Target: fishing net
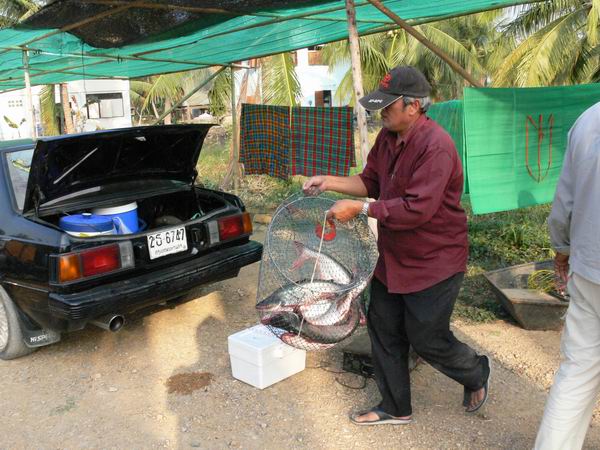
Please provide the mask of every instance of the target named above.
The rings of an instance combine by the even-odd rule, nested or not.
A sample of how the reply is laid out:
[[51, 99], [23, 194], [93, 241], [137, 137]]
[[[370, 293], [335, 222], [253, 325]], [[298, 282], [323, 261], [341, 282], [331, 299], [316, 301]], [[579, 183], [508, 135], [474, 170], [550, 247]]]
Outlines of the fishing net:
[[332, 347], [349, 337], [365, 319], [362, 294], [373, 273], [378, 256], [376, 240], [368, 225], [366, 216], [361, 215], [345, 223], [333, 220], [326, 220], [326, 213], [335, 201], [325, 196], [311, 197], [296, 195], [288, 199], [275, 211], [266, 236], [260, 269], [256, 308], [262, 322], [286, 344], [306, 350], [320, 350]]

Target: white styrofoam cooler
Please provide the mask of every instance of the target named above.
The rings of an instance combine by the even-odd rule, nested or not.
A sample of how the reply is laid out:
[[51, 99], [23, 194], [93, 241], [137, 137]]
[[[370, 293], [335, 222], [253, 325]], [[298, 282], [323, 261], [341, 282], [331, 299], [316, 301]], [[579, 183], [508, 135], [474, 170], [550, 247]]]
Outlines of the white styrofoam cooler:
[[258, 388], [263, 389], [305, 369], [306, 351], [289, 346], [276, 337], [265, 325], [258, 325], [233, 334], [228, 337], [228, 345], [233, 377]]

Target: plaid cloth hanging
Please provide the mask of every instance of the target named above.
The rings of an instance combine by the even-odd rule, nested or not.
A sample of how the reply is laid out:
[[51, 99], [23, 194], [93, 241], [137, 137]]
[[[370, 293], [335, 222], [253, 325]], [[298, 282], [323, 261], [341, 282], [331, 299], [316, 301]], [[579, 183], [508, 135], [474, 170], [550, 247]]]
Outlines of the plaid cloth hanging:
[[329, 175], [348, 176], [350, 168], [356, 166], [353, 130], [353, 109], [349, 107], [300, 107], [292, 109], [291, 152], [291, 174], [311, 176], [318, 175]]
[[244, 163], [245, 174], [267, 174], [271, 176], [286, 179], [289, 175], [289, 137], [290, 115], [288, 107], [250, 104], [242, 104], [240, 127], [240, 162]]

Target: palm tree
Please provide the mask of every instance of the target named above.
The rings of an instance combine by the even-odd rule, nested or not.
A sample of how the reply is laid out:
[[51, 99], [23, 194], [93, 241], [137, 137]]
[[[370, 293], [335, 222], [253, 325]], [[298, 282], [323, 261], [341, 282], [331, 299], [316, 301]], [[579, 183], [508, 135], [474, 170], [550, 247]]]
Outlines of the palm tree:
[[[364, 90], [368, 92], [375, 89], [383, 76], [392, 68], [398, 65], [412, 65], [418, 67], [432, 83], [433, 97], [441, 100], [460, 97], [466, 82], [441, 59], [403, 30], [394, 30], [388, 32], [362, 37], [360, 41]], [[416, 29], [479, 79], [486, 80], [488, 73], [486, 66], [487, 58], [493, 48], [494, 38], [497, 34], [495, 23], [501, 12], [494, 11], [415, 26]], [[332, 69], [339, 64], [347, 64], [350, 60], [349, 47], [346, 40], [324, 46], [323, 57]], [[339, 102], [351, 98], [350, 104], [354, 103], [352, 96], [352, 70], [348, 70], [335, 94]]]
[[600, 2], [596, 0], [556, 0], [537, 3], [517, 11], [518, 16], [503, 28], [503, 44], [508, 47], [508, 52], [495, 59], [495, 65], [494, 86], [534, 86], [557, 85], [598, 82], [600, 78], [600, 53], [599, 40]]
[[[201, 69], [191, 71], [145, 77], [130, 81], [130, 93], [131, 101], [138, 119], [138, 123], [141, 123], [144, 114], [149, 112], [157, 119], [174, 104], [181, 100], [183, 96], [211, 75], [214, 69]], [[229, 98], [229, 76], [228, 71], [223, 71], [210, 83], [205, 87], [209, 93], [212, 111], [223, 112]], [[169, 125], [172, 121], [172, 115], [170, 114], [165, 117], [164, 123]]]

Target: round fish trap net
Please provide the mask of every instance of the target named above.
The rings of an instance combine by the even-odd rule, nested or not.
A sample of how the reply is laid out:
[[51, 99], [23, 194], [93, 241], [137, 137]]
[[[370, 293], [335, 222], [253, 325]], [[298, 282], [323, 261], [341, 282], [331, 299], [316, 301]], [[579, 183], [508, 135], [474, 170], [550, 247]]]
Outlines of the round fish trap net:
[[319, 350], [329, 348], [346, 339], [354, 332], [364, 317], [361, 296], [373, 273], [378, 256], [376, 240], [368, 225], [366, 216], [359, 216], [345, 223], [326, 219], [326, 213], [335, 201], [324, 196], [310, 197], [295, 195], [286, 200], [275, 212], [267, 232], [260, 269], [256, 307], [262, 323], [268, 326], [275, 335], [288, 345], [307, 350]]

